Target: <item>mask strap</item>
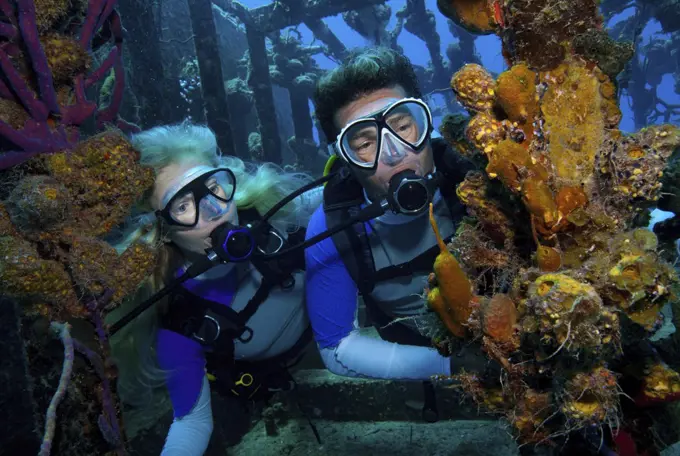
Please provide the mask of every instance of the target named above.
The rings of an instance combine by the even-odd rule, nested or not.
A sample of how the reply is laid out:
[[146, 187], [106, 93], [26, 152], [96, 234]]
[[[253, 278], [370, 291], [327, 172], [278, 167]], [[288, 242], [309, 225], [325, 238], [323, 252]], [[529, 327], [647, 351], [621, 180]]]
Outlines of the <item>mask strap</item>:
[[325, 183], [333, 178], [338, 173], [330, 173], [312, 182], [307, 184], [290, 194], [284, 198], [271, 208], [268, 212], [264, 214], [262, 218], [262, 222], [266, 222], [277, 212], [288, 203], [302, 194], [308, 191]]

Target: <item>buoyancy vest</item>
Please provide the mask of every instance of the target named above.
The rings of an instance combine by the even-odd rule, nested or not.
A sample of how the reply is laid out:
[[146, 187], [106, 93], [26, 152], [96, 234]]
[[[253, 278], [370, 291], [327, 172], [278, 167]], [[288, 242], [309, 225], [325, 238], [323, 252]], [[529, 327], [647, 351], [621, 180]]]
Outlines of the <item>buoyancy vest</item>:
[[[311, 330], [308, 326], [299, 339], [284, 353], [256, 361], [242, 361], [235, 358], [235, 344], [247, 344], [253, 339], [254, 330], [249, 323], [257, 311], [273, 292], [284, 296], [287, 291], [303, 286], [304, 251], [300, 249], [288, 255], [260, 264], [253, 264], [255, 271], [250, 268], [251, 281], [260, 278], [260, 284], [247, 284], [248, 290], [235, 290], [235, 300], [246, 291], [252, 295], [245, 305], [240, 305], [241, 310], [198, 296], [182, 286], [171, 295], [167, 313], [162, 317], [161, 326], [198, 342], [203, 346], [206, 359], [206, 371], [214, 389], [221, 392], [253, 400], [267, 397], [270, 390], [290, 380], [287, 369], [311, 339]], [[288, 236], [282, 248], [304, 242], [305, 228], [300, 228]], [[243, 224], [260, 220], [260, 214], [251, 209], [239, 212], [239, 221]], [[267, 239], [255, 240], [260, 245], [266, 245]]]

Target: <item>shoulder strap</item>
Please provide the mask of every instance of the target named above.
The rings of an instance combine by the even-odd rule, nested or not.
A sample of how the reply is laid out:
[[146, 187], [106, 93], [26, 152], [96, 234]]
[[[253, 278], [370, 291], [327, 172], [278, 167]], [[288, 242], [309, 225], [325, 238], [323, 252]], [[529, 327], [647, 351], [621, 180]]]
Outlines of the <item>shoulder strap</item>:
[[[374, 275], [376, 270], [365, 224], [361, 223], [357, 223], [344, 230], [339, 232], [332, 236], [334, 244], [350, 276], [356, 284], [360, 294], [365, 296], [371, 293], [375, 285]], [[337, 225], [347, 218], [355, 216], [359, 209], [359, 205], [345, 210], [332, 212], [327, 214], [327, 221], [335, 224], [330, 226]]]
[[[436, 245], [423, 252], [411, 260], [395, 265], [389, 266], [376, 271], [373, 277], [375, 283], [378, 283], [399, 277], [412, 276], [418, 274], [431, 272], [434, 263], [440, 251], [439, 246]], [[451, 238], [451, 236], [443, 240], [446, 244]]]
[[342, 160], [335, 160], [329, 172], [336, 174], [327, 183], [323, 191], [323, 207], [325, 212], [328, 212], [347, 208], [361, 204], [364, 199], [362, 187], [350, 171], [347, 164]]
[[254, 295], [239, 313], [229, 307], [222, 305], [213, 306], [205, 315], [204, 322], [211, 317], [210, 312], [214, 312], [230, 321], [235, 313], [239, 324], [234, 332], [219, 332], [210, 346], [212, 350], [206, 352], [206, 370], [219, 380], [219, 388], [226, 390], [232, 390], [235, 385], [235, 339], [245, 343], [249, 342], [253, 336], [253, 330], [247, 326], [247, 322], [254, 314], [262, 303], [266, 300], [275, 284], [264, 278]]
[[[439, 251], [437, 244], [416, 257], [406, 262], [376, 270], [372, 253], [365, 226], [357, 224], [332, 236], [333, 241], [350, 276], [356, 284], [362, 296], [367, 296], [372, 292], [376, 284], [399, 277], [411, 276], [417, 274], [430, 271]], [[337, 213], [326, 214], [329, 222], [337, 218], [338, 222], [344, 218]], [[451, 237], [444, 240], [448, 242]]]
[[[256, 312], [259, 307], [268, 297], [275, 285], [274, 283], [263, 277], [263, 278], [256, 292], [243, 309], [238, 314], [244, 326]], [[224, 305], [219, 307], [225, 307]]]
[[[327, 228], [337, 226], [357, 214], [364, 199], [362, 187], [349, 170], [346, 164], [341, 160], [336, 160], [328, 172], [336, 174], [324, 187], [323, 200], [323, 206]], [[331, 238], [350, 276], [356, 284], [361, 294], [366, 295], [372, 291], [374, 284], [372, 278], [375, 268], [364, 224], [356, 224], [335, 234]]]

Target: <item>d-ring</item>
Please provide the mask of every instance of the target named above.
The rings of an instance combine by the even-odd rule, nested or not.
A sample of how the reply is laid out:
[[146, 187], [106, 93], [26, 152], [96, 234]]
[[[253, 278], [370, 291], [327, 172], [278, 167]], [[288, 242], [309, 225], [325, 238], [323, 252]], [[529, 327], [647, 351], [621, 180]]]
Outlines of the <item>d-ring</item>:
[[252, 339], [253, 335], [253, 330], [249, 327], [246, 326], [242, 332], [237, 338], [240, 342], [245, 343], [249, 342]]
[[[216, 334], [212, 342], [215, 342], [219, 337], [221, 332], [221, 328], [219, 322], [213, 317], [209, 315], [204, 315], [204, 319], [206, 319], [214, 323], [216, 330]], [[194, 332], [193, 337], [203, 343], [207, 343], [208, 342], [204, 339], [195, 333]]]
[[262, 254], [269, 255], [279, 252], [283, 246], [285, 242], [285, 241], [282, 236], [277, 233], [276, 231], [272, 230], [268, 233], [275, 236], [274, 237], [278, 239], [279, 243], [278, 247], [273, 251], [272, 252], [268, 252], [264, 251], [261, 247], [258, 246], [257, 248]]

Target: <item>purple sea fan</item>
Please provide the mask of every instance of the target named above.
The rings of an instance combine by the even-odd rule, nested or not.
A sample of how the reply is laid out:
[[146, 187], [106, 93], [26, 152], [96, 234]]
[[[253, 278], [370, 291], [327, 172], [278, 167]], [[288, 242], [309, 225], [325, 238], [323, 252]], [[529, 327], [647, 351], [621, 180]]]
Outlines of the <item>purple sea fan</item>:
[[[84, 20], [79, 24], [69, 23], [67, 35], [50, 30], [45, 31], [44, 16], [41, 3], [30, 0], [0, 0], [0, 10], [4, 18], [0, 20], [0, 67], [2, 74], [0, 81], [0, 170], [20, 164], [39, 154], [56, 152], [71, 148], [79, 139], [81, 125], [95, 114], [99, 130], [109, 123], [125, 130], [133, 127], [118, 117], [125, 82], [122, 60], [122, 28], [119, 15], [115, 10], [116, 0], [89, 0]], [[86, 53], [91, 52], [93, 36], [107, 37], [112, 46], [107, 58], [88, 75], [88, 65], [75, 66], [64, 82], [54, 78], [55, 67], [68, 59], [59, 58], [68, 54], [74, 43]], [[110, 104], [98, 111], [96, 103], [87, 99], [85, 90], [103, 79], [112, 68], [114, 72], [115, 82]], [[67, 14], [70, 2], [64, 2]], [[49, 53], [45, 52], [47, 45], [52, 46]], [[98, 47], [106, 42], [98, 39]], [[56, 28], [58, 21], [52, 24]]]

